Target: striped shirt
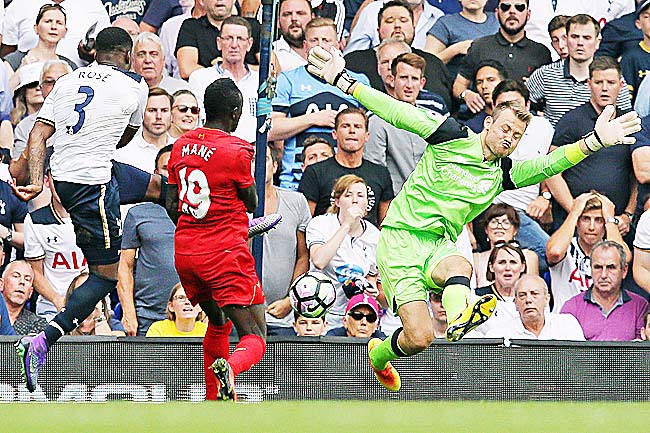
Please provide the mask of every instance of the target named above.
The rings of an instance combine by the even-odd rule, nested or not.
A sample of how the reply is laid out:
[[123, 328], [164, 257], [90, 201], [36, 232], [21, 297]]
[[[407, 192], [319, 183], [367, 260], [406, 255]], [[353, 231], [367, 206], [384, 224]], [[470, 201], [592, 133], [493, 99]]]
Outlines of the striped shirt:
[[[530, 92], [530, 99], [531, 103], [543, 106], [544, 117], [555, 127], [559, 119], [567, 112], [589, 101], [590, 97], [590, 90], [586, 80], [578, 81], [570, 74], [568, 59], [555, 62], [541, 67], [533, 72], [526, 84]], [[619, 109], [626, 111], [632, 108], [629, 90], [626, 86], [619, 93], [616, 104]]]

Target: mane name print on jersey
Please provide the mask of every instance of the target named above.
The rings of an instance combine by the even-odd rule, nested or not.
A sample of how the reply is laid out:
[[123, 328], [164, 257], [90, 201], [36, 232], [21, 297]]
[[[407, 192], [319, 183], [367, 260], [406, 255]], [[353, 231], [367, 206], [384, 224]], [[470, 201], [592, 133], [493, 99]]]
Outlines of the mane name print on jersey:
[[188, 143], [183, 146], [182, 151], [182, 157], [190, 155], [194, 155], [198, 156], [202, 158], [207, 162], [216, 150], [216, 146], [211, 148], [205, 145], [201, 144], [192, 143]]

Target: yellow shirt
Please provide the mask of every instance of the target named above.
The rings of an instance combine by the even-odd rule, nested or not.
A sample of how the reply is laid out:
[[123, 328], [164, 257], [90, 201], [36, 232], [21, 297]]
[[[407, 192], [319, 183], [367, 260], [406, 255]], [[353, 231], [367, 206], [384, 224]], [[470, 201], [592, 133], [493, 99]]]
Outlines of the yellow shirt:
[[146, 337], [202, 337], [205, 335], [207, 328], [207, 324], [202, 322], [195, 322], [195, 328], [190, 332], [182, 332], [177, 329], [174, 321], [166, 319], [161, 321], [154, 322], [147, 331]]

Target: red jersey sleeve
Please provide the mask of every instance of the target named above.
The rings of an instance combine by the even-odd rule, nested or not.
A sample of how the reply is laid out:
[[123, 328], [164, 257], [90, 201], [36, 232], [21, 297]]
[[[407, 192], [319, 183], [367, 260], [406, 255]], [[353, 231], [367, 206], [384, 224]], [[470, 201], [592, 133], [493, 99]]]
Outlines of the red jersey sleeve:
[[246, 147], [242, 146], [242, 149], [237, 152], [236, 159], [234, 166], [235, 170], [233, 177], [235, 184], [239, 189], [247, 188], [254, 184], [254, 179], [252, 173], [252, 163], [254, 155], [254, 151], [252, 146], [249, 143]]
[[175, 169], [176, 161], [178, 160], [178, 156], [179, 150], [182, 146], [174, 145], [168, 161], [168, 184], [178, 184], [177, 177]]

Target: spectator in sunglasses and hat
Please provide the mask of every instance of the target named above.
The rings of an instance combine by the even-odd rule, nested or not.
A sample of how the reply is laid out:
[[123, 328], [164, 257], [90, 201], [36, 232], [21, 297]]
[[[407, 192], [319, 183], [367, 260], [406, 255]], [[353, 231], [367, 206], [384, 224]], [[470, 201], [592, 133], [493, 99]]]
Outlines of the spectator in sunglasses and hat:
[[328, 336], [342, 336], [362, 338], [383, 338], [387, 337], [378, 329], [380, 308], [376, 300], [372, 297], [365, 293], [361, 293], [354, 296], [348, 301], [342, 327], [334, 328], [327, 333]]

